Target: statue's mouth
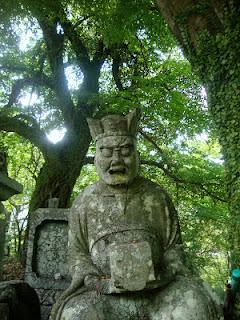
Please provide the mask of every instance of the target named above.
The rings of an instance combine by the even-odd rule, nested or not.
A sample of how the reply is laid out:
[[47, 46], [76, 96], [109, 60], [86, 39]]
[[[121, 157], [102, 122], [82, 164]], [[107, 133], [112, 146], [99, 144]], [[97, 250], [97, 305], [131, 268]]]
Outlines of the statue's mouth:
[[115, 174], [125, 174], [126, 172], [126, 168], [122, 167], [114, 167], [116, 168], [112, 168], [109, 170], [109, 174], [112, 174], [110, 175]]

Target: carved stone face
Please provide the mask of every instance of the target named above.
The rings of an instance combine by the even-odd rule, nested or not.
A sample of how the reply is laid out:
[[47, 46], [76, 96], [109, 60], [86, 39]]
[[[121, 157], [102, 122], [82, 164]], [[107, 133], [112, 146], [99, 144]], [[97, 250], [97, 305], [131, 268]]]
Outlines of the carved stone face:
[[134, 139], [129, 136], [108, 136], [110, 137], [105, 137], [97, 141], [96, 147], [97, 147], [95, 159], [95, 165], [99, 176], [106, 184], [113, 185], [126, 185], [132, 182], [137, 175], [139, 170], [139, 156], [136, 147], [136, 143]]

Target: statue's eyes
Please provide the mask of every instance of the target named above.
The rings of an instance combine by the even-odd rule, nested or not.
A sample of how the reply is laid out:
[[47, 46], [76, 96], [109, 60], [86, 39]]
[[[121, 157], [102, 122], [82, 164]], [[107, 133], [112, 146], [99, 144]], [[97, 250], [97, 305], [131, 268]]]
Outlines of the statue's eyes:
[[118, 153], [118, 155], [125, 156], [129, 156], [131, 153], [133, 149], [133, 146], [131, 145], [127, 145], [123, 146], [114, 148], [102, 147], [100, 148], [101, 152], [101, 154], [105, 157], [112, 157], [114, 153]]
[[101, 152], [104, 157], [111, 157], [113, 152], [114, 151], [110, 148], [103, 148], [105, 147], [101, 148]]
[[121, 155], [123, 156], [127, 156], [131, 154], [133, 147], [132, 145], [125, 145], [127, 146], [122, 146], [121, 149]]

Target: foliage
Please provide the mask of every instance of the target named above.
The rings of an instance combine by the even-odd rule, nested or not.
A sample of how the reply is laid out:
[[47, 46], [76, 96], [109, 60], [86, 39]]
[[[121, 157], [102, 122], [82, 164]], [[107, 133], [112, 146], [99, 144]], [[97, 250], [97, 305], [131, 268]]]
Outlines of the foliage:
[[[130, 101], [128, 108], [140, 103], [133, 94], [141, 85], [142, 79], [152, 78], [160, 73], [156, 60], [173, 48], [174, 42], [152, 1], [142, 1], [142, 7], [134, 1], [128, 2], [128, 15], [124, 15], [126, 5], [124, 1], [101, 1], [89, 4], [85, 1], [66, 1], [44, 2], [22, 0], [17, 4], [9, 3], [4, 5], [7, 11], [0, 29], [0, 36], [3, 40], [0, 55], [0, 80], [4, 86], [1, 95], [0, 130], [14, 131], [30, 141], [41, 150], [45, 161], [37, 180], [36, 187], [31, 200], [30, 210], [46, 205], [49, 195], [60, 197], [60, 204], [63, 208], [69, 205], [70, 194], [81, 169], [90, 141], [90, 137], [86, 122], [86, 117], [109, 112], [109, 104], [120, 92], [124, 91], [125, 104]], [[53, 128], [68, 128], [63, 141], [57, 145], [51, 144], [45, 134]], [[65, 187], [60, 190], [59, 185], [64, 183]]]
[[[160, 172], [153, 168], [145, 166], [142, 168], [143, 174], [160, 184], [167, 190], [173, 199], [179, 215], [185, 249], [194, 268], [203, 278], [213, 286], [223, 288], [223, 283], [227, 280], [228, 268], [229, 242], [228, 226], [229, 222], [228, 207], [226, 200], [224, 184], [224, 170], [218, 154], [218, 159], [214, 158], [219, 150], [219, 146], [214, 143], [210, 137], [205, 137], [205, 141], [200, 142], [198, 136], [196, 140], [184, 140], [182, 144], [176, 145], [171, 149], [167, 159], [165, 158]], [[152, 148], [149, 145], [145, 152], [149, 160]], [[157, 152], [150, 158], [159, 159], [159, 151], [155, 149]]]
[[238, 17], [240, 12], [239, 3], [236, 1], [219, 1], [215, 2], [201, 1], [201, 4], [195, 1], [190, 1], [182, 6], [178, 6], [178, 1], [172, 2], [171, 10], [168, 10], [169, 3], [162, 1], [158, 1], [159, 5], [169, 24], [178, 40], [180, 42], [193, 66], [198, 72], [207, 89], [208, 95], [209, 107], [222, 148], [225, 162], [226, 176], [227, 194], [230, 210], [230, 220], [229, 229], [231, 248], [231, 268], [239, 268], [240, 254], [240, 230], [239, 226], [240, 206], [239, 208], [240, 197], [239, 186], [240, 188], [239, 161], [240, 157], [239, 146], [240, 135], [239, 130], [239, 69], [240, 65], [239, 56], [239, 36], [240, 26]]
[[[142, 160], [142, 174], [163, 185], [172, 196], [179, 211], [186, 248], [192, 262], [201, 274], [216, 286], [224, 279], [227, 266], [227, 233], [223, 226], [227, 225], [227, 213], [222, 164], [212, 160], [219, 157], [219, 146], [211, 129], [212, 125], [202, 93], [202, 88], [198, 78], [193, 75], [190, 65], [181, 54], [152, 0], [144, 1], [103, 0], [90, 2], [85, 0], [71, 1], [35, 1], [23, 0], [16, 3], [9, 1], [3, 4], [5, 10], [0, 12], [2, 18], [0, 26], [0, 80], [2, 88], [0, 94], [0, 129], [7, 132], [2, 133], [3, 148], [8, 146], [10, 169], [10, 176], [14, 177], [25, 186], [24, 194], [15, 198], [7, 207], [13, 212], [12, 217], [24, 211], [25, 204], [31, 196], [31, 211], [40, 206], [46, 206], [46, 200], [51, 196], [61, 197], [61, 207], [67, 207], [81, 189], [96, 179], [96, 174], [90, 165], [83, 167], [90, 141], [90, 137], [86, 124], [86, 117], [99, 117], [107, 113], [116, 111], [125, 113], [137, 106], [141, 108], [143, 116], [139, 138], [139, 148]], [[55, 144], [49, 141], [46, 134], [55, 128], [66, 128], [66, 133], [63, 139]], [[213, 268], [213, 259], [219, 257], [219, 268]], [[13, 243], [13, 251], [18, 252], [17, 245], [21, 242], [21, 238], [17, 244]], [[204, 134], [209, 137], [205, 141], [199, 141]], [[90, 147], [89, 156], [94, 152], [94, 147]], [[14, 227], [10, 233], [16, 239]]]
[[20, 255], [24, 239], [24, 236], [27, 224], [29, 202], [31, 197], [40, 168], [43, 162], [42, 156], [38, 149], [25, 140], [13, 133], [1, 133], [0, 142], [0, 148], [6, 151], [8, 155], [7, 161], [8, 163], [8, 173], [11, 178], [15, 179], [24, 186], [23, 194], [16, 195], [4, 203], [7, 212], [11, 214], [7, 220], [8, 227], [7, 238], [8, 244], [6, 250], [11, 255]]
[[18, 259], [14, 258], [6, 258], [5, 261], [3, 273], [3, 279], [4, 281], [17, 280], [23, 280], [24, 278], [24, 269]]
[[[231, 241], [232, 249], [232, 257], [231, 255], [232, 266], [239, 266], [240, 251], [239, 246], [239, 212], [239, 188], [240, 184], [239, 179], [239, 163], [240, 155], [238, 146], [240, 137], [239, 126], [239, 78], [238, 76], [240, 63], [235, 64], [238, 58], [239, 49], [236, 45], [239, 40], [239, 23], [234, 29], [229, 21], [225, 25], [224, 33], [218, 34], [214, 40], [208, 44], [212, 51], [211, 58], [208, 64], [208, 72], [206, 76], [206, 81], [213, 81], [214, 85], [210, 87], [212, 92], [210, 93], [211, 105], [211, 111], [214, 117], [215, 123], [218, 130], [219, 137], [223, 150], [226, 168], [226, 180], [229, 202], [231, 210], [231, 229], [232, 237]], [[202, 42], [206, 38], [206, 34], [202, 34]], [[219, 64], [222, 67], [219, 73]]]

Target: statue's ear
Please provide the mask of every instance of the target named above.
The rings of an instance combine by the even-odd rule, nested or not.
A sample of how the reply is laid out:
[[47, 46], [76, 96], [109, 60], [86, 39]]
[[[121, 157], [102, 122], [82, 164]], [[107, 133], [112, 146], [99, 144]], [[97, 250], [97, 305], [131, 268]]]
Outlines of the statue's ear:
[[138, 129], [139, 124], [141, 117], [141, 110], [138, 108], [137, 108], [133, 110], [133, 111], [126, 115], [127, 122], [128, 126], [128, 131], [134, 136], [136, 136]]
[[91, 135], [94, 141], [95, 141], [97, 136], [102, 133], [103, 133], [103, 129], [102, 125], [101, 120], [89, 118], [87, 118], [87, 121]]

